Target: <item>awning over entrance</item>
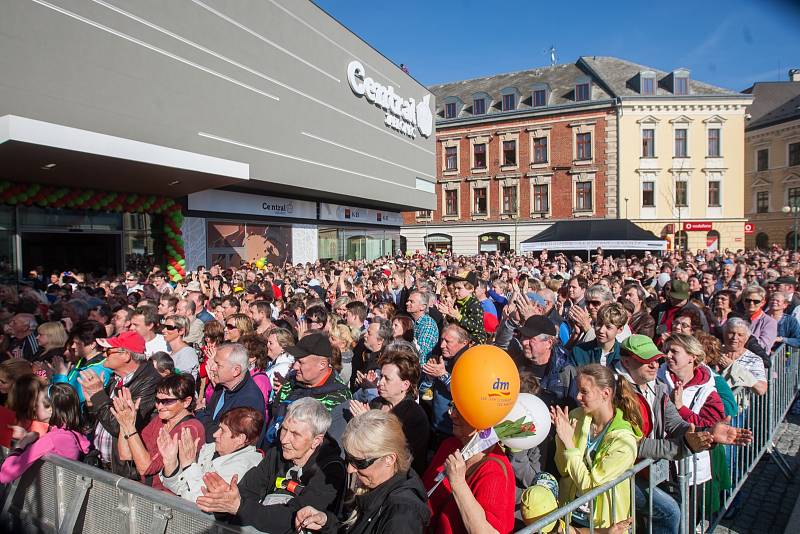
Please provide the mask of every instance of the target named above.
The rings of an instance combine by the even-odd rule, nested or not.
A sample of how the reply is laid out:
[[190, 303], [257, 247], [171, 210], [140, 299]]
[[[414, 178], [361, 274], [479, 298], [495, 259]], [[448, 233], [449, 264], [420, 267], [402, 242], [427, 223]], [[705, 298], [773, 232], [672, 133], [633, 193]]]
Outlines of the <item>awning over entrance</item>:
[[554, 250], [591, 250], [600, 247], [607, 250], [666, 250], [667, 242], [659, 239], [652, 233], [641, 228], [626, 219], [608, 219], [606, 220], [582, 220], [558, 221], [542, 232], [522, 242], [520, 248], [522, 252], [538, 251], [543, 249]]
[[246, 183], [249, 178], [250, 168], [249, 164], [176, 149], [11, 115], [0, 117], [0, 177], [19, 182], [46, 184], [58, 186], [177, 197], [194, 192], [236, 184]]

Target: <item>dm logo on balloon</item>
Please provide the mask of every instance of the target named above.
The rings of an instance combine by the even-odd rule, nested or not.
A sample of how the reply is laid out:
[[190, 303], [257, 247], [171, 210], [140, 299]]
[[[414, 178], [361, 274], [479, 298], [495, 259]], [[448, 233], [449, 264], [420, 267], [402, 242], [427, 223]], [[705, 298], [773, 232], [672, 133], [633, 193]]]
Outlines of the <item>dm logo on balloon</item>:
[[492, 385], [492, 391], [487, 395], [490, 397], [509, 397], [511, 394], [510, 387], [510, 383], [506, 381], [503, 381], [499, 377]]

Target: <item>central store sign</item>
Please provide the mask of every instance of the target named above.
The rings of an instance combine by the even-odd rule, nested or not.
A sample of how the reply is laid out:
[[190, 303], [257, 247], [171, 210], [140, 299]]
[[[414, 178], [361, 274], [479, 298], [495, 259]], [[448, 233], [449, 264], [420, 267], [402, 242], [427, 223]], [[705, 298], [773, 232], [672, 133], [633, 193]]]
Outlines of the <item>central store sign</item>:
[[384, 86], [367, 76], [364, 66], [358, 61], [349, 62], [347, 69], [347, 77], [351, 90], [359, 97], [363, 96], [367, 101], [384, 110], [385, 114], [384, 124], [412, 138], [416, 137], [417, 130], [424, 137], [429, 137], [433, 129], [433, 116], [429, 106], [430, 94], [425, 95], [421, 101], [417, 103], [414, 98], [406, 99], [395, 93], [392, 86]]
[[713, 229], [713, 222], [683, 222], [683, 231], [709, 231]]

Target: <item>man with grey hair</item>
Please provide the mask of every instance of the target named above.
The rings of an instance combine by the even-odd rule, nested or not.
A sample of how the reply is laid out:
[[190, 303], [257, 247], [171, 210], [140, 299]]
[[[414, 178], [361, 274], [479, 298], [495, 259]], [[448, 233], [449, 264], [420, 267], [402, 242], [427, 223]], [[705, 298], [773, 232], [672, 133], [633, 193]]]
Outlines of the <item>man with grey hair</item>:
[[37, 327], [37, 323], [33, 315], [28, 313], [18, 313], [12, 317], [5, 329], [10, 338], [10, 342], [7, 350], [10, 358], [23, 358], [26, 360], [31, 361], [39, 348], [35, 333]]
[[196, 502], [203, 511], [221, 514], [217, 517], [235, 524], [251, 526], [262, 532], [292, 532], [294, 516], [299, 509], [308, 506], [338, 514], [346, 482], [346, 467], [341, 458], [341, 448], [327, 433], [331, 423], [331, 416], [327, 408], [318, 400], [306, 396], [294, 402], [287, 408], [280, 432], [279, 446], [269, 449], [261, 462], [245, 474], [238, 483], [234, 477], [229, 484], [215, 473], [209, 473], [204, 476], [206, 491]]
[[419, 290], [415, 290], [410, 293], [406, 302], [406, 309], [414, 321], [414, 339], [419, 347], [420, 359], [422, 364], [426, 363], [431, 354], [437, 346], [439, 338], [439, 329], [436, 323], [428, 313], [430, 302], [430, 295]]
[[156, 389], [161, 377], [145, 355], [145, 341], [137, 332], [129, 331], [114, 337], [96, 340], [97, 344], [105, 349], [105, 358], [104, 366], [112, 370], [115, 375], [104, 388], [102, 379], [92, 370], [81, 371], [78, 379], [89, 413], [97, 423], [94, 434], [94, 444], [99, 452], [102, 466], [116, 474], [136, 480], [140, 479], [139, 474], [132, 462], [120, 460], [117, 443], [119, 439], [130, 439], [130, 435], [121, 435], [118, 421], [112, 412], [113, 406], [113, 398], [121, 387], [129, 391], [132, 399], [139, 399], [135, 425], [138, 434], [148, 423], [154, 410]]
[[[206, 439], [209, 443], [213, 441], [213, 435], [219, 427], [219, 420], [225, 413], [235, 408], [244, 407], [252, 408], [263, 414], [265, 405], [265, 401], [262, 393], [250, 376], [249, 367], [249, 359], [247, 349], [239, 343], [227, 343], [219, 346], [214, 357], [214, 362], [217, 369], [217, 385], [222, 387], [216, 388], [210, 400], [205, 408], [196, 412], [195, 416], [203, 423], [206, 429]], [[263, 429], [258, 444], [262, 441], [265, 429]]]

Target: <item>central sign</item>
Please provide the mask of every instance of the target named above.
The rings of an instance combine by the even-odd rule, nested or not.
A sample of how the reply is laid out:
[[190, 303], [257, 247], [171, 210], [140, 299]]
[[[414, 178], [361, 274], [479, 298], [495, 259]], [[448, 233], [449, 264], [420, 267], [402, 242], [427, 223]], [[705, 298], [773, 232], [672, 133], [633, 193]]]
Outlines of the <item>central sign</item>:
[[713, 229], [713, 222], [683, 222], [683, 231], [709, 231]]
[[429, 106], [430, 94], [425, 95], [421, 101], [417, 103], [414, 98], [406, 99], [395, 93], [393, 86], [384, 86], [367, 76], [363, 65], [355, 60], [350, 62], [347, 68], [347, 78], [352, 91], [359, 97], [364, 96], [367, 101], [384, 110], [385, 114], [384, 124], [412, 138], [416, 137], [417, 130], [424, 137], [429, 137], [433, 130], [433, 115]]

